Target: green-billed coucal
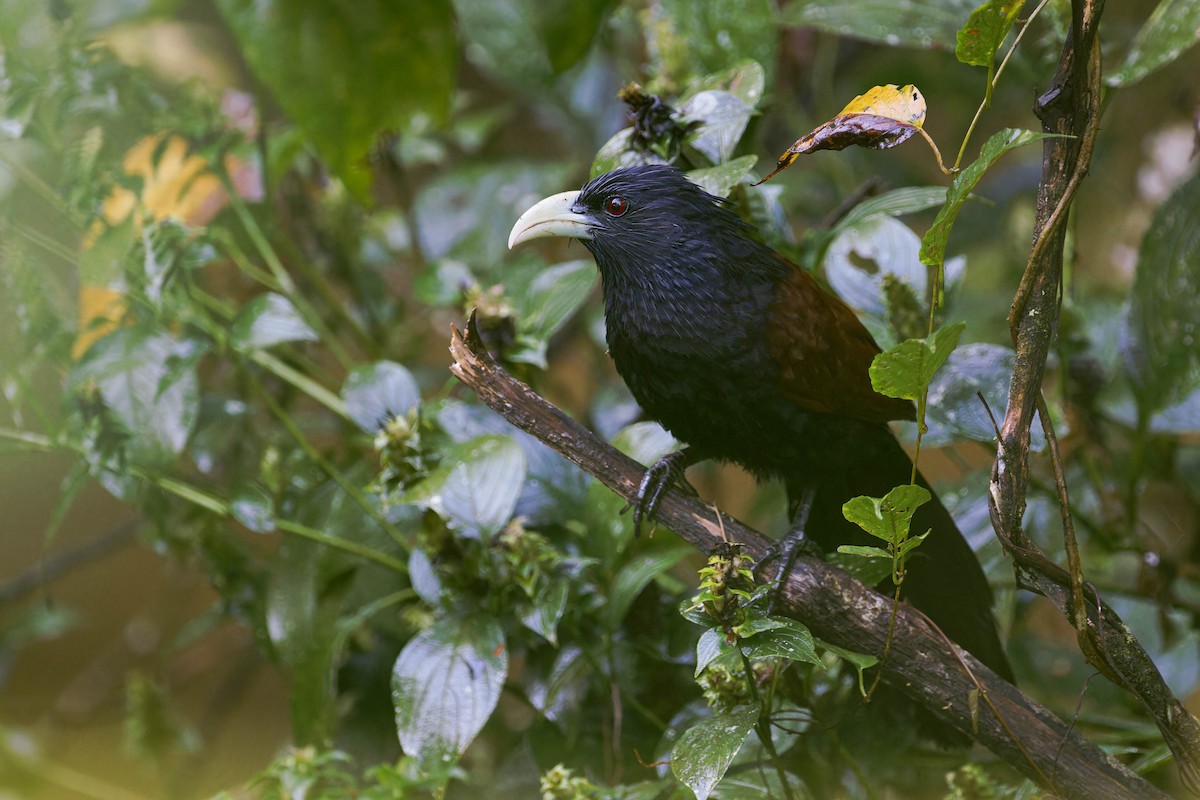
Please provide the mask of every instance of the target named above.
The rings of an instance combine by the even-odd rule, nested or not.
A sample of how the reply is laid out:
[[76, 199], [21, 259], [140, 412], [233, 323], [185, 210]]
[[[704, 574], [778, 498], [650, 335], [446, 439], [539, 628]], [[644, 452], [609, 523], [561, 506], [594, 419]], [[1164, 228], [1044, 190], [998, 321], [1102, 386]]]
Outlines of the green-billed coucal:
[[[872, 544], [867, 535], [842, 517], [842, 503], [857, 495], [881, 496], [910, 480], [912, 464], [886, 423], [915, 418], [911, 403], [881, 396], [872, 389], [867, 371], [879, 348], [849, 306], [823, 289], [810, 274], [762, 243], [752, 229], [721, 199], [707, 193], [670, 166], [641, 166], [614, 170], [589, 181], [582, 189], [545, 198], [523, 214], [511, 232], [509, 246], [540, 237], [580, 238], [594, 256], [602, 279], [608, 348], [618, 371], [645, 412], [689, 447], [674, 468], [708, 458], [736, 462], [760, 477], [782, 477], [793, 503], [808, 491], [812, 501], [804, 532], [827, 550], [846, 543]], [[906, 599], [929, 615], [948, 636], [1010, 681], [1011, 671], [996, 632], [990, 588], [976, 557], [937, 497], [916, 511], [912, 531], [933, 531], [911, 557], [904, 587]]]

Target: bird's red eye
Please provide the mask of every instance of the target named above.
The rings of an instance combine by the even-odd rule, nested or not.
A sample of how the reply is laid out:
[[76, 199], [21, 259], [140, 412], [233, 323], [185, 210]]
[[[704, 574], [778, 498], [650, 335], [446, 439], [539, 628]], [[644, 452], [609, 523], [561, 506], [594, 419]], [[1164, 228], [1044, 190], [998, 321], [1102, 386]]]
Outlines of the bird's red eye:
[[619, 217], [623, 215], [628, 211], [629, 205], [628, 201], [624, 197], [618, 196], [610, 196], [605, 200], [604, 207], [607, 214], [614, 217]]

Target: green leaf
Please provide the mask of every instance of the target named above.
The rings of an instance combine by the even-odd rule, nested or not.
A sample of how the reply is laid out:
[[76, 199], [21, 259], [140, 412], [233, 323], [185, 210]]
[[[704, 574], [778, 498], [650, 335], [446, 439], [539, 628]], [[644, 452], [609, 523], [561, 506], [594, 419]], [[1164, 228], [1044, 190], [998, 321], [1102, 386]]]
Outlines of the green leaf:
[[729, 644], [724, 631], [717, 627], [712, 627], [705, 630], [697, 640], [696, 651], [696, 666], [694, 672], [694, 677], [699, 677], [707, 667], [720, 657], [733, 653], [736, 649], [734, 645]]
[[597, 152], [589, 172], [589, 179], [618, 168], [651, 164], [666, 164], [666, 159], [649, 149], [636, 149], [630, 145], [633, 127], [618, 130]]
[[770, 617], [769, 621], [778, 623], [770, 628], [743, 639], [742, 643], [743, 653], [752, 660], [767, 658], [780, 658], [814, 664], [820, 664], [811, 632], [805, 625], [793, 619], [781, 617]]
[[[549, 162], [532, 163], [507, 161], [495, 163], [473, 163], [443, 173], [425, 184], [416, 199], [414, 212], [421, 251], [429, 261], [452, 257], [461, 259], [473, 265], [500, 265], [508, 255], [507, 238], [514, 221], [533, 203], [553, 192], [560, 192], [569, 176], [566, 165]], [[475, 273], [482, 278], [487, 274], [481, 267]]]
[[1128, 318], [1129, 342], [1123, 354], [1141, 410], [1147, 415], [1186, 395], [1200, 383], [1200, 176], [1193, 176], [1158, 209], [1141, 243]]
[[682, 542], [677, 541], [666, 545], [653, 545], [654, 549], [631, 556], [628, 561], [621, 566], [609, 591], [605, 617], [608, 629], [612, 631], [617, 630], [634, 601], [646, 586], [655, 578], [673, 567], [682, 559], [694, 551], [691, 547]]
[[682, 116], [688, 120], [701, 123], [686, 136], [687, 143], [704, 156], [714, 165], [720, 165], [730, 160], [755, 109], [730, 92], [715, 90], [701, 91], [683, 103], [679, 110]]
[[711, 194], [721, 197], [728, 197], [733, 188], [739, 184], [747, 173], [753, 168], [758, 159], [757, 155], [745, 155], [716, 166], [692, 170], [686, 174], [689, 179]]
[[557, 645], [556, 627], [565, 612], [569, 591], [569, 583], [565, 580], [555, 580], [538, 593], [527, 613], [522, 615], [521, 620], [525, 626], [545, 639], [552, 645]]
[[895, 217], [918, 212], [941, 205], [946, 199], [947, 191], [946, 187], [919, 187], [915, 186], [895, 189], [865, 200], [850, 210], [832, 229], [833, 234], [855, 226], [875, 216], [886, 216]]
[[[988, 442], [995, 440], [995, 427], [987, 408], [1001, 421], [1006, 413], [1012, 372], [1015, 365], [1015, 355], [1011, 348], [987, 343], [972, 343], [957, 347], [931, 381], [927, 398], [927, 420], [929, 431], [922, 439], [924, 445], [942, 446], [960, 439]], [[1040, 426], [1035, 424], [1031, 432], [1031, 447], [1039, 452], [1046, 442]], [[982, 394], [987, 406], [978, 398]]]
[[1108, 85], [1121, 87], [1128, 86], [1140, 80], [1155, 70], [1173, 61], [1185, 50], [1200, 40], [1200, 0], [1162, 0], [1135, 37], [1123, 65], [1115, 72], [1106, 77]]
[[[890, 216], [875, 215], [854, 225], [842, 228], [827, 249], [824, 261], [825, 273], [831, 288], [852, 307], [882, 319], [889, 312], [885, 300], [884, 282], [888, 275], [911, 288], [917, 297], [925, 297], [929, 270], [919, 259], [920, 240], [907, 225]], [[957, 258], [947, 265], [948, 283], [959, 277], [965, 265], [965, 259]]]
[[526, 476], [526, 458], [519, 444], [508, 436], [486, 435], [452, 447], [444, 453], [441, 465], [425, 479], [408, 490], [403, 497], [403, 502], [416, 503], [433, 510], [447, 520], [449, 525], [469, 537], [489, 539], [506, 525], [512, 516]]
[[965, 321], [938, 328], [931, 337], [923, 339], [909, 339], [875, 356], [869, 371], [874, 391], [889, 397], [912, 400], [919, 400], [931, 382], [936, 372], [955, 349], [959, 339], [966, 326]]
[[717, 712], [689, 728], [674, 745], [670, 760], [672, 773], [695, 793], [697, 800], [707, 800], [713, 789], [722, 778], [756, 723], [759, 713], [758, 705], [744, 705], [722, 712]]
[[841, 554], [873, 559], [886, 559], [891, 560], [892, 556], [888, 551], [874, 546], [841, 545], [837, 547], [837, 552]]
[[[890, 561], [883, 561], [874, 553], [853, 554], [841, 553], [842, 547], [852, 546], [840, 546], [836, 552], [830, 553], [828, 559], [829, 563], [849, 573], [867, 586], [876, 586], [891, 575], [892, 567]], [[886, 552], [875, 548], [866, 548], [873, 551]]]
[[988, 0], [972, 12], [967, 22], [957, 33], [955, 55], [960, 62], [973, 66], [990, 67], [993, 63], [997, 51], [1012, 28], [1019, 12], [1025, 4], [1025, 0]]
[[272, 565], [266, 600], [266, 628], [275, 649], [291, 672], [290, 702], [293, 731], [298, 742], [313, 744], [324, 741], [332, 734], [336, 693], [334, 683], [334, 663], [339, 658], [337, 624], [348, 583], [343, 576], [350, 575], [344, 557], [314, 543], [285, 536], [278, 557]]
[[476, 617], [467, 619], [441, 619], [413, 637], [400, 652], [392, 671], [392, 697], [399, 740], [404, 752], [424, 763], [457, 759], [474, 739], [495, 709], [508, 672], [508, 658], [503, 630], [493, 618]]
[[653, 464], [676, 448], [679, 443], [659, 423], [649, 421], [630, 424], [615, 435], [610, 443], [620, 451], [643, 464]]
[[687, 92], [679, 99], [684, 100], [699, 92], [707, 90], [721, 90], [730, 92], [751, 107], [756, 107], [761, 100], [765, 89], [766, 75], [762, 65], [753, 59], [744, 59], [728, 69], [706, 75], [691, 83]]
[[403, 417], [420, 403], [420, 394], [416, 382], [405, 367], [390, 361], [380, 361], [358, 366], [350, 372], [342, 386], [341, 395], [347, 412], [358, 427], [366, 433], [373, 434], [391, 418]]
[[96, 342], [71, 376], [70, 385], [75, 392], [86, 386], [94, 387], [108, 410], [129, 435], [131, 448], [129, 454], [135, 462], [146, 465], [163, 465], [182, 452], [195, 425], [199, 410], [199, 386], [195, 365], [198, 353], [193, 343], [176, 339], [164, 333], [151, 334], [136, 328], [122, 328]]
[[919, 507], [931, 499], [929, 491], [918, 485], [902, 485], [891, 490], [882, 498], [862, 496], [852, 498], [843, 505], [843, 515], [849, 521], [859, 526], [869, 534], [890, 544], [897, 545], [908, 537], [912, 516]]
[[1054, 135], [1009, 128], [994, 133], [985, 143], [978, 158], [954, 177], [945, 203], [938, 213], [933, 223], [922, 239], [920, 258], [923, 264], [937, 266], [943, 263], [948, 237], [960, 210], [987, 170], [1005, 153], [1017, 147], [1047, 138]]
[[235, 519], [249, 530], [259, 533], [268, 533], [275, 529], [274, 503], [270, 495], [258, 484], [246, 483], [238, 487], [230, 503], [230, 513]]
[[241, 309], [231, 326], [229, 340], [231, 346], [242, 351], [259, 348], [266, 348], [276, 344], [292, 341], [316, 341], [320, 338], [307, 323], [288, 299], [276, 293], [269, 292], [257, 296]]
[[560, 263], [541, 271], [528, 286], [520, 301], [522, 331], [542, 339], [550, 338], [572, 316], [589, 296], [596, 283], [595, 262], [589, 258]]
[[858, 674], [859, 693], [865, 697], [867, 693], [864, 681], [864, 671], [878, 664], [878, 659], [874, 656], [844, 649], [822, 641], [821, 645], [823, 649], [836, 655], [854, 667]]
[[975, 5], [975, 0], [909, 0], [903, 3], [892, 0], [796, 0], [785, 7], [781, 13], [781, 22], [786, 25], [809, 26], [839, 34], [895, 46], [907, 46], [924, 48], [941, 47], [950, 48], [955, 42], [958, 29]]
[[616, 4], [616, 0], [490, 0], [484, 3], [473, 0], [454, 0], [454, 7], [460, 31], [466, 41], [466, 54], [476, 65], [514, 87], [528, 91], [547, 85], [554, 77], [578, 63], [587, 53], [602, 24]]
[[743, 66], [748, 58], [765, 68], [765, 82], [770, 83], [770, 72], [777, 60], [778, 38], [776, 28], [776, 14], [774, 0], [709, 0], [701, 4], [689, 0], [661, 0], [657, 18], [646, 30], [652, 41], [653, 55], [658, 59], [652, 74], [666, 73], [675, 76], [703, 75], [725, 71]]
[[405, 128], [418, 116], [441, 122], [447, 120], [454, 95], [457, 58], [453, 13], [448, 1], [396, 2], [389, 0], [359, 0], [351, 5], [280, 0], [218, 0], [217, 7], [239, 42], [246, 62], [329, 166], [358, 197], [367, 198], [371, 175], [365, 160], [382, 132]]

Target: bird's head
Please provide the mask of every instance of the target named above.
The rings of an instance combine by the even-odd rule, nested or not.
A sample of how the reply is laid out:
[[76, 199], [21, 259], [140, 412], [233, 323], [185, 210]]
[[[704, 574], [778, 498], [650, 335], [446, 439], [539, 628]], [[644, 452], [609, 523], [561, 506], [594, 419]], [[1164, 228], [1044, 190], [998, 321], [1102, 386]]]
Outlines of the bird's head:
[[[673, 167], [662, 165], [645, 165], [617, 169], [594, 178], [577, 191], [564, 192], [545, 198], [523, 213], [511, 231], [508, 247], [540, 237], [564, 237], [580, 239], [594, 255], [602, 272], [633, 270], [635, 265], [665, 268], [672, 262], [696, 259], [707, 247], [720, 247], [730, 238], [747, 239], [750, 229], [721, 198], [709, 194]], [[647, 276], [626, 275], [638, 283]]]

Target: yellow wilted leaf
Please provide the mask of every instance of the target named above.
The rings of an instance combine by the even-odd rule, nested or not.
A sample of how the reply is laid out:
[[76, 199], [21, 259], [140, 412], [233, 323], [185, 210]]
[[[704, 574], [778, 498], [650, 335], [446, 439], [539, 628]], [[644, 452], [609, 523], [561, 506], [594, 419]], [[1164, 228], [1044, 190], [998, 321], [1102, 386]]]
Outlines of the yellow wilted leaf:
[[[129, 222], [138, 231], [145, 217], [157, 220], [172, 218], [192, 227], [206, 224], [228, 200], [221, 182], [210, 170], [206, 159], [189, 151], [187, 141], [177, 134], [164, 133], [144, 137], [126, 152], [122, 165], [125, 175], [142, 179], [140, 194], [123, 186], [116, 187], [102, 203], [100, 217], [91, 228], [83, 244], [85, 256], [100, 244], [106, 232]], [[125, 305], [122, 291], [96, 275], [88, 275], [86, 269], [82, 275], [78, 299], [79, 327], [72, 351], [74, 358], [80, 358], [93, 343], [114, 330], [124, 316]], [[99, 250], [102, 260], [107, 260], [108, 255]]]
[[850, 114], [866, 114], [891, 119], [904, 124], [921, 127], [925, 119], [927, 108], [923, 96], [912, 83], [899, 88], [893, 84], [874, 87], [867, 92], [856, 97], [839, 112], [839, 116]]
[[926, 114], [926, 103], [920, 91], [912, 84], [901, 87], [891, 84], [875, 87], [850, 101], [838, 115], [799, 139], [779, 157], [776, 169], [758, 183], [765, 182], [793, 163], [799, 155], [819, 150], [840, 150], [853, 145], [876, 149], [886, 149], [896, 146], [919, 132], [928, 137], [922, 129]]

